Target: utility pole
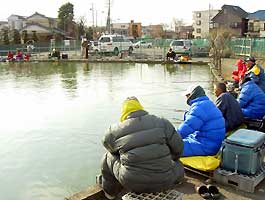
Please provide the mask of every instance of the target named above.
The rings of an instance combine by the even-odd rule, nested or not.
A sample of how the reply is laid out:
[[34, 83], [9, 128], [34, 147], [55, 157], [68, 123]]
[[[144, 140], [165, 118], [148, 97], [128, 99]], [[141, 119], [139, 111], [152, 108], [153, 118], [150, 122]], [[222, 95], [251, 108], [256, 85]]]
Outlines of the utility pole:
[[93, 32], [92, 30], [93, 34], [93, 41], [94, 39], [94, 34], [95, 36], [94, 31], [95, 31], [94, 28], [95, 30], [94, 23], [94, 6], [92, 2], [92, 9], [91, 7], [92, 15], [92, 28]]
[[108, 0], [108, 14], [107, 19], [106, 28], [108, 31], [110, 35], [111, 33], [111, 24], [110, 11], [110, 0]]

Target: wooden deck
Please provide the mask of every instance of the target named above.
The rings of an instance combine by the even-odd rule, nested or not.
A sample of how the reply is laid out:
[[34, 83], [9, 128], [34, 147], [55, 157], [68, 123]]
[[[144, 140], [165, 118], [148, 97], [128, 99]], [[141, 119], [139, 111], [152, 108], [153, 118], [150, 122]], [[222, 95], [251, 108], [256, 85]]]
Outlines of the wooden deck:
[[[191, 170], [186, 170], [186, 174], [184, 182], [176, 187], [176, 190], [184, 194], [183, 198], [181, 199], [186, 200], [195, 200], [202, 199], [196, 192], [195, 188], [199, 185], [204, 184], [213, 184], [217, 186], [221, 194], [220, 200], [224, 199], [239, 200], [264, 200], [265, 198], [265, 180], [264, 180], [257, 186], [255, 191], [254, 193], [250, 193], [239, 191], [237, 191], [234, 187], [221, 185], [219, 184], [214, 183], [211, 179], [207, 178], [206, 177], [190, 171]], [[100, 186], [96, 185], [95, 186], [87, 188], [87, 189], [68, 198], [65, 198], [65, 200], [98, 200], [100, 199], [105, 200], [104, 192], [101, 190]], [[117, 199], [121, 199], [121, 194]]]

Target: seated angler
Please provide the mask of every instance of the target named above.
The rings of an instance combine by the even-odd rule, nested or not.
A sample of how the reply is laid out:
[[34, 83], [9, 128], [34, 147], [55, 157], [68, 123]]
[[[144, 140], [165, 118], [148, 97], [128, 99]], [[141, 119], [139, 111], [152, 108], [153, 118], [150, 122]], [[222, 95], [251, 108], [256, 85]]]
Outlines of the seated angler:
[[167, 60], [175, 60], [176, 56], [176, 54], [172, 49], [171, 47], [167, 53], [166, 58], [167, 56]]
[[182, 155], [183, 156], [215, 155], [218, 152], [225, 137], [225, 122], [221, 112], [214, 104], [206, 95], [205, 92], [201, 86], [190, 86], [185, 93], [187, 99], [187, 103], [190, 107], [189, 111], [185, 113], [184, 122], [178, 127], [177, 132], [182, 136], [184, 144], [184, 151]]
[[237, 66], [237, 70], [235, 70], [231, 73], [233, 74], [232, 78], [233, 78], [235, 82], [235, 86], [239, 87], [237, 86], [239, 86], [239, 82], [241, 82], [244, 77], [247, 70], [247, 69], [246, 65], [242, 59], [241, 59], [237, 60], [237, 61], [235, 65]]
[[21, 50], [17, 50], [16, 55], [16, 60], [20, 60], [18, 61], [23, 60], [23, 52], [22, 54]]
[[261, 88], [264, 93], [265, 91], [265, 77], [264, 70], [260, 65], [256, 64], [256, 61], [254, 57], [250, 57], [245, 60], [247, 68], [248, 71], [247, 71], [245, 76], [250, 78]]
[[14, 55], [12, 51], [8, 51], [7, 58], [8, 61], [13, 61], [14, 59]]
[[238, 100], [243, 113], [244, 118], [257, 119], [262, 119], [265, 114], [265, 94], [257, 84], [248, 77], [245, 77], [245, 78], [242, 83], [241, 88], [240, 94]]
[[240, 126], [243, 122], [243, 114], [241, 110], [240, 106], [237, 100], [230, 93], [226, 91], [226, 85], [223, 83], [218, 83], [214, 85], [214, 91], [217, 98], [215, 102], [215, 105], [219, 108], [222, 113], [225, 120], [225, 123], [226, 131], [230, 131]]
[[168, 120], [149, 114], [144, 109], [136, 97], [129, 97], [124, 101], [122, 108], [121, 122], [109, 128], [103, 139], [103, 144], [107, 151], [103, 159], [101, 170], [102, 170], [102, 185], [106, 197], [113, 200], [120, 190], [122, 186], [128, 190], [138, 193], [144, 193], [157, 192], [163, 190], [169, 189], [183, 179], [184, 175], [184, 169], [179, 159], [182, 153], [183, 147], [183, 143], [180, 136], [176, 132], [174, 127]]

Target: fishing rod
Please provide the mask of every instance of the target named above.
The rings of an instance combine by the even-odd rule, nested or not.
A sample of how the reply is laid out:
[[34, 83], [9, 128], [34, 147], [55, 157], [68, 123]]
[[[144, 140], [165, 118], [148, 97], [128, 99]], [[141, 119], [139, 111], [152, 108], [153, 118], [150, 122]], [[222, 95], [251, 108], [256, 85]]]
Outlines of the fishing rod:
[[180, 109], [176, 109], [166, 108], [152, 107], [144, 107], [147, 109], [161, 110], [164, 111], [162, 110], [166, 111], [179, 112], [185, 112], [188, 110]]
[[194, 80], [192, 81], [172, 81], [169, 83], [212, 83], [217, 81], [211, 80]]

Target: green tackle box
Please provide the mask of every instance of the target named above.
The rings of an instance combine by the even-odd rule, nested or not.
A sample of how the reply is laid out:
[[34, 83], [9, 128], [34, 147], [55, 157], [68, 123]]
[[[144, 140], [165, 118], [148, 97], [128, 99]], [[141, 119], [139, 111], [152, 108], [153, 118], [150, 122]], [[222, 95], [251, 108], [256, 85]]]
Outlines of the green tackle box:
[[250, 175], [254, 175], [258, 173], [262, 170], [264, 171], [264, 167], [265, 161], [264, 162], [265, 148], [265, 133], [253, 130], [244, 129], [240, 129], [226, 139], [223, 144], [221, 150], [221, 168], [237, 173], [241, 174]]

